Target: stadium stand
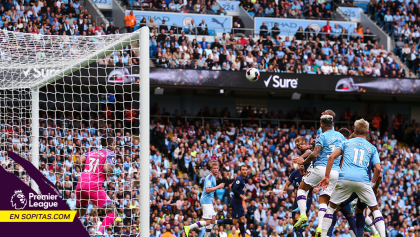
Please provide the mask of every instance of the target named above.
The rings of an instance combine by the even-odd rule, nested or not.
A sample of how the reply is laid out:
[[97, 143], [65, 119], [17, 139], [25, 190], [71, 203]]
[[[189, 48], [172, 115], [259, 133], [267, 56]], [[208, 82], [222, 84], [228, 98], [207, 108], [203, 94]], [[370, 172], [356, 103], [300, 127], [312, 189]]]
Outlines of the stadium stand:
[[298, 0], [290, 1], [269, 1], [263, 0], [252, 3], [251, 0], [242, 0], [241, 4], [248, 12], [251, 16], [262, 17], [270, 17], [287, 18], [304, 19], [323, 20], [332, 19], [333, 15], [332, 8], [331, 10], [332, 5], [330, 2], [320, 3], [316, 1], [311, 2]]
[[[319, 111], [291, 111], [286, 114], [266, 111], [261, 113], [245, 107], [239, 116], [234, 116], [226, 109], [221, 112], [204, 108], [193, 118], [187, 111], [170, 113], [156, 106], [152, 107], [150, 128], [151, 140], [150, 148], [151, 196], [150, 236], [159, 237], [167, 231], [178, 237], [183, 236], [183, 226], [199, 219], [202, 213], [198, 202], [202, 189], [202, 180], [209, 171], [207, 165], [210, 160], [221, 160], [221, 172], [216, 181], [230, 184], [237, 173], [239, 165], [246, 164], [251, 166], [246, 193], [252, 200], [246, 210], [251, 237], [281, 236], [294, 237], [291, 209], [295, 196], [292, 186], [282, 198], [278, 193], [293, 168], [291, 158], [300, 154], [294, 142], [296, 135], [304, 135], [309, 143], [316, 133], [316, 124], [300, 120], [319, 120]], [[139, 27], [148, 27], [152, 30], [150, 51], [155, 67], [245, 71], [248, 67], [257, 67], [263, 72], [294, 73], [383, 77], [402, 77], [415, 78], [420, 68], [418, 41], [420, 35], [417, 28], [419, 24], [418, 5], [411, 2], [372, 2], [370, 11], [387, 32], [393, 35], [396, 43], [395, 55], [385, 50], [369, 30], [362, 27], [353, 32], [348, 32], [333, 25], [316, 33], [309, 25], [290, 36], [278, 35], [281, 30], [277, 25], [270, 29], [260, 25], [261, 35], [245, 35], [242, 29], [244, 25], [239, 17], [234, 18], [237, 28], [219, 37], [202, 22], [193, 23], [189, 26], [181, 28], [143, 19], [140, 24], [127, 24], [135, 30]], [[124, 220], [111, 229], [108, 236], [130, 236], [131, 230], [137, 228], [139, 211], [138, 204], [139, 183], [136, 174], [139, 164], [138, 141], [134, 135], [126, 132], [122, 125], [108, 128], [106, 124], [90, 124], [88, 119], [80, 119], [83, 111], [67, 109], [70, 114], [40, 114], [42, 139], [40, 143], [41, 172], [58, 186], [69, 207], [75, 208], [75, 188], [81, 171], [71, 158], [100, 147], [99, 138], [105, 134], [118, 137], [118, 165], [105, 183], [107, 192], [116, 202]], [[419, 210], [420, 190], [419, 175], [420, 149], [420, 129], [418, 123], [405, 121], [398, 115], [393, 121], [392, 134], [388, 126], [389, 117], [384, 113], [371, 119], [379, 122], [369, 134], [369, 141], [377, 147], [384, 169], [384, 180], [378, 195], [379, 205], [384, 214], [390, 237], [418, 237], [420, 229]], [[113, 26], [97, 25], [88, 12], [77, 0], [73, 2], [65, 1], [54, 2], [41, 0], [22, 3], [8, 0], [0, 3], [0, 26], [2, 30], [53, 35], [88, 35], [119, 34], [119, 29]], [[272, 1], [257, 1], [253, 4], [249, 0], [240, 2], [242, 6], [256, 16], [304, 19], [330, 19], [332, 13], [330, 4], [305, 3], [301, 1], [280, 1], [274, 6]], [[3, 167], [29, 184], [30, 180], [24, 171], [10, 160], [4, 151], [29, 150], [29, 133], [17, 127], [14, 121], [1, 120], [1, 145], [0, 160]], [[187, 6], [175, 1], [138, 1], [126, 1], [133, 10], [148, 10], [187, 13], [225, 14], [216, 1], [188, 1]], [[98, 62], [103, 65], [121, 67], [139, 64], [138, 54], [127, 49], [110, 54]], [[229, 216], [230, 186], [226, 185], [225, 189], [217, 191], [218, 220]], [[104, 211], [94, 208], [83, 223], [89, 231], [97, 226]], [[305, 237], [314, 236], [317, 219], [317, 206], [313, 205], [309, 215], [310, 223], [304, 233]], [[237, 236], [238, 226], [226, 226], [215, 229], [216, 237]], [[341, 118], [336, 129], [343, 127], [351, 128], [351, 122], [360, 117], [348, 110]], [[348, 226], [344, 217], [339, 214], [336, 236], [349, 237]], [[406, 72], [395, 57], [400, 57], [412, 71]], [[194, 229], [193, 236], [204, 236], [203, 229]], [[273, 213], [278, 213], [279, 219], [273, 220]], [[353, 0], [345, 3], [353, 6]], [[241, 118], [243, 122], [239, 123], [236, 117]], [[76, 123], [69, 122], [76, 117]], [[213, 36], [211, 42], [207, 36]]]
[[[210, 160], [220, 160], [221, 171], [216, 181], [226, 183], [225, 189], [218, 190], [216, 194], [218, 212], [217, 219], [229, 217], [230, 184], [237, 173], [239, 166], [245, 164], [250, 166], [246, 193], [252, 199], [246, 210], [249, 233], [252, 237], [265, 236], [288, 236], [293, 233], [293, 221], [291, 217], [291, 207], [295, 197], [292, 185], [282, 198], [277, 194], [293, 169], [292, 158], [300, 154], [293, 139], [298, 135], [304, 136], [308, 142], [316, 136], [315, 120], [319, 117], [319, 113], [315, 108], [312, 112], [307, 108], [288, 112], [256, 111], [250, 107], [245, 107], [237, 117], [233, 115], [226, 109], [220, 112], [216, 109], [204, 108], [194, 118], [186, 110], [182, 116], [177, 109], [172, 115], [165, 109], [155, 104], [151, 109], [151, 122], [150, 126], [151, 142], [150, 150], [151, 196], [150, 236], [158, 237], [168, 230], [177, 237], [183, 236], [182, 231], [184, 225], [197, 221], [201, 214], [200, 206], [198, 201], [202, 190], [202, 180], [209, 172], [207, 166]], [[124, 215], [120, 225], [110, 229], [109, 236], [130, 236], [130, 230], [138, 225], [138, 181], [137, 169], [139, 164], [138, 141], [133, 135], [124, 131], [120, 122], [111, 122], [118, 127], [108, 127], [104, 124], [89, 124], [89, 119], [83, 119], [83, 111], [76, 108], [65, 114], [41, 114], [40, 134], [42, 134], [40, 149], [41, 172], [60, 188], [63, 197], [71, 208], [75, 208], [74, 192], [78, 178], [81, 173], [80, 167], [73, 163], [72, 157], [101, 147], [98, 142], [101, 136], [108, 135], [117, 136], [117, 165], [112, 176], [105, 181], [105, 188], [110, 196], [118, 205], [119, 211]], [[369, 119], [374, 121], [368, 140], [378, 148], [384, 171], [384, 181], [380, 188], [378, 200], [385, 217], [389, 236], [417, 236], [420, 229], [418, 214], [420, 187], [418, 182], [420, 154], [419, 123], [404, 121], [399, 114], [393, 121], [393, 134], [388, 132], [389, 119], [385, 111]], [[26, 173], [10, 160], [4, 151], [8, 150], [29, 149], [29, 135], [23, 129], [19, 129], [14, 121], [1, 121], [1, 145], [0, 160], [3, 168], [16, 174], [25, 182], [30, 182]], [[352, 121], [360, 117], [349, 109], [336, 121], [336, 128], [345, 127], [352, 129]], [[90, 230], [98, 225], [103, 210], [93, 208], [83, 224]], [[309, 214], [310, 223], [304, 232], [305, 236], [313, 236], [317, 222], [317, 207], [315, 202]], [[339, 214], [336, 236], [348, 236], [348, 226], [344, 217]], [[216, 236], [236, 236], [237, 226], [217, 227]], [[203, 229], [194, 229], [198, 232], [191, 236], [203, 236]], [[273, 213], [278, 213], [278, 220], [273, 220]], [[115, 107], [98, 116], [103, 117]], [[300, 122], [312, 119], [314, 122]], [[72, 124], [71, 118], [76, 118]]]
[[402, 65], [397, 63], [394, 56], [386, 51], [383, 46], [378, 43], [367, 28], [363, 35], [356, 32], [346, 35], [345, 29], [340, 29], [335, 25], [329, 28], [324, 27], [318, 34], [309, 26], [305, 29], [300, 28], [293, 36], [279, 36], [280, 29], [276, 26], [269, 30], [264, 23], [260, 28], [259, 38], [254, 38], [253, 35], [236, 37], [232, 34], [224, 33], [221, 38], [217, 38], [212, 42], [207, 42], [205, 37], [201, 41], [191, 40], [184, 32], [179, 38], [172, 30], [155, 33], [151, 39], [151, 53], [157, 67], [220, 70], [245, 70], [251, 67], [257, 68], [262, 72], [300, 73], [327, 75], [345, 75], [383, 77], [416, 77], [412, 72], [406, 73]]
[[2, 1], [0, 7], [0, 14], [1, 18], [0, 23], [0, 28], [3, 30], [14, 31], [26, 33], [36, 33], [46, 35], [88, 35], [101, 35], [113, 33], [118, 33], [120, 29], [115, 29], [111, 32], [107, 32], [106, 28], [103, 24], [99, 25], [93, 20], [87, 9], [83, 9], [78, 0], [73, 2], [65, 1], [60, 1], [56, 2], [40, 0], [41, 1], [32, 1], [29, 6], [29, 2], [26, 1], [24, 6], [21, 1], [18, 5], [17, 1]]
[[420, 17], [418, 9], [418, 4], [412, 1], [395, 2], [383, 1], [371, 1], [369, 8], [369, 12], [378, 25], [380, 25], [384, 31], [388, 33], [393, 39], [395, 43], [395, 48], [394, 52], [408, 67], [411, 70], [417, 75], [419, 71], [419, 60], [417, 56], [419, 54], [418, 49], [418, 41], [419, 35], [418, 28]]
[[[153, 33], [151, 40], [151, 55], [157, 67], [221, 70], [245, 70], [250, 67], [255, 67], [264, 72], [301, 73], [329, 75], [340, 75], [396, 77], [405, 77], [414, 78], [418, 68], [418, 62], [416, 44], [411, 44], [411, 50], [398, 41], [394, 54], [405, 59], [412, 72], [406, 72], [402, 65], [397, 63], [394, 55], [387, 52], [378, 44], [378, 40], [366, 29], [361, 26], [354, 32], [348, 32], [336, 25], [326, 26], [318, 33], [313, 30], [309, 24], [305, 29], [301, 28], [294, 35], [286, 36], [279, 35], [281, 30], [276, 26], [270, 29], [263, 24], [260, 28], [260, 35], [244, 35], [245, 31], [232, 29], [232, 33], [217, 37], [213, 29], [209, 29], [204, 20], [200, 23], [192, 21], [191, 24], [181, 30], [177, 27], [165, 25], [165, 22], [154, 22], [152, 17], [148, 22], [143, 18], [140, 24], [136, 24], [136, 17], [130, 14], [126, 18], [126, 30], [130, 32], [144, 26], [149, 27]], [[102, 24], [98, 27], [87, 11], [77, 1], [73, 3], [59, 2], [60, 6], [44, 1], [37, 1], [27, 6], [4, 3], [0, 10], [1, 17], [0, 27], [5, 30], [33, 33], [59, 35], [91, 35], [118, 34], [120, 30], [111, 24], [107, 27]], [[295, 16], [300, 10], [305, 19], [312, 19], [309, 12], [329, 19], [330, 5], [318, 4], [314, 3], [310, 6], [300, 1], [289, 2], [283, 0], [275, 7], [277, 12], [289, 9], [292, 15], [285, 13], [285, 17]], [[123, 58], [123, 62], [119, 62], [119, 58], [125, 54], [121, 51], [119, 56], [117, 52], [106, 58], [107, 64], [120, 66], [133, 65], [133, 54]], [[250, 11], [256, 11], [272, 9], [271, 3], [264, 1], [253, 4], [247, 1], [241, 4]], [[201, 9], [213, 9], [222, 10], [215, 1], [201, 2], [188, 2]], [[176, 11], [181, 7], [172, 8], [174, 3], [167, 3], [172, 7], [162, 8], [161, 4], [156, 1], [148, 3], [160, 10]], [[213, 40], [209, 42], [199, 40], [193, 35], [214, 35]], [[239, 17], [235, 17], [233, 25], [243, 29], [244, 25]], [[268, 16], [273, 14], [262, 14]]]

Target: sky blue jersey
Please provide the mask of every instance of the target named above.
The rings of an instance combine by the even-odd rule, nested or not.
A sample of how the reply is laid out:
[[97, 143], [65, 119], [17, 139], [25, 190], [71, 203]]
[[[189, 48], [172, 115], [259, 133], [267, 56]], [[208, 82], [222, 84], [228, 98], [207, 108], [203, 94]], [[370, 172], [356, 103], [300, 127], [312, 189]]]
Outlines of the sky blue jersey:
[[[317, 138], [323, 133], [322, 130], [322, 128], [320, 127], [317, 132], [316, 137]], [[335, 130], [334, 126], [333, 125], [332, 130]]]
[[344, 156], [343, 165], [339, 175], [339, 180], [347, 180], [361, 182], [366, 183], [370, 183], [370, 173], [369, 169], [376, 164], [380, 162], [379, 156], [376, 148], [364, 138], [357, 137], [352, 139], [344, 141], [338, 148], [342, 150], [342, 155]]
[[203, 191], [200, 201], [201, 204], [212, 204], [215, 191], [208, 193], [206, 192], [206, 188], [211, 188], [216, 187], [216, 177], [211, 174], [209, 174], [205, 179]]
[[[321, 146], [321, 151], [317, 158], [315, 159], [314, 166], [322, 166], [326, 167], [328, 162], [329, 157], [333, 152], [345, 139], [345, 137], [340, 133], [333, 130], [329, 130], [323, 133], [316, 139], [315, 146]], [[333, 165], [332, 170], [336, 170], [339, 171], [340, 169], [340, 160], [339, 158], [334, 160], [334, 164]]]

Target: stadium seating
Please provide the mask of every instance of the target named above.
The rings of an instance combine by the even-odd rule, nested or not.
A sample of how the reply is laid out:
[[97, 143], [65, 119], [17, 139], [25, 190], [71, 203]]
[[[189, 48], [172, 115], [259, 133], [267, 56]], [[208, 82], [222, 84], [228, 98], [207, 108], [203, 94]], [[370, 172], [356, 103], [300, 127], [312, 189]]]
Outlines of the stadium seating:
[[[278, 35], [279, 28], [268, 29], [262, 36], [255, 34], [251, 36], [238, 34], [243, 31], [231, 31], [235, 34], [217, 35], [214, 29], [208, 29], [207, 35], [201, 35], [191, 34], [190, 28], [181, 28], [173, 26], [163, 27], [154, 21], [153, 26], [158, 26], [159, 30], [151, 40], [151, 55], [157, 67], [220, 70], [245, 70], [250, 67], [257, 67], [263, 72], [299, 73], [331, 75], [340, 75], [386, 77], [406, 77], [415, 78], [420, 60], [416, 56], [418, 51], [417, 44], [412, 44], [415, 49], [413, 53], [406, 47], [398, 43], [395, 51], [396, 56], [390, 54], [379, 45], [377, 39], [366, 29], [360, 33], [343, 32], [334, 26], [331, 26], [332, 33], [327, 38], [322, 29], [318, 34], [308, 27], [286, 36]], [[119, 29], [111, 25], [107, 28], [103, 25], [97, 26], [87, 11], [77, 3], [67, 4], [63, 2], [60, 11], [47, 6], [39, 7], [40, 3], [35, 3], [32, 8], [5, 4], [1, 13], [0, 28], [10, 30], [17, 30], [23, 32], [36, 32], [42, 34], [98, 35], [119, 33]], [[291, 11], [284, 13], [286, 18], [295, 17], [299, 11], [303, 11], [302, 18], [311, 19], [309, 12], [314, 12], [323, 18], [330, 19], [329, 4], [318, 5], [314, 3], [310, 6], [298, 1], [291, 2], [281, 1], [276, 5], [261, 0], [252, 5], [249, 1], [245, 1], [240, 4], [250, 12], [257, 12], [262, 9], [269, 13], [273, 7], [278, 10], [290, 7]], [[201, 2], [201, 8], [215, 8], [223, 11], [217, 2]], [[116, 51], [104, 60], [115, 65], [120, 61]], [[402, 65], [396, 62], [397, 56], [405, 60], [412, 72], [406, 72]], [[129, 55], [118, 66], [133, 65], [133, 55]], [[156, 2], [155, 10], [180, 11], [181, 8], [163, 8]], [[135, 25], [134, 29], [144, 26], [151, 26], [144, 18], [141, 23]], [[234, 21], [243, 28], [244, 24], [239, 17], [235, 17]], [[279, 17], [275, 14], [265, 14], [261, 15]], [[201, 41], [202, 36], [206, 38], [206, 42]], [[163, 28], [165, 30], [164, 35], [160, 35]], [[197, 33], [198, 24], [193, 30]], [[184, 41], [185, 45], [177, 51]], [[272, 38], [265, 38], [266, 33]], [[18, 10], [14, 14], [12, 8]], [[211, 45], [207, 50], [207, 43]], [[403, 42], [408, 43], [404, 37]], [[120, 55], [125, 55], [121, 50]], [[169, 41], [165, 37], [169, 35]], [[168, 46], [170, 53], [167, 52]], [[49, 13], [58, 13], [54, 15]]]
[[395, 43], [395, 55], [397, 55], [415, 74], [419, 74], [420, 60], [417, 56], [419, 54], [418, 47], [418, 40], [419, 36], [418, 29], [418, 24], [420, 15], [417, 10], [417, 3], [410, 1], [402, 2], [374, 1], [369, 4], [369, 12], [373, 20], [387, 33], [392, 37]]
[[[217, 218], [229, 217], [230, 184], [240, 165], [244, 164], [245, 158], [249, 159], [253, 179], [258, 180], [254, 185], [247, 185], [247, 193], [255, 202], [255, 206], [248, 205], [246, 215], [251, 236], [257, 237], [266, 232], [275, 236], [286, 234], [292, 229], [291, 206], [295, 197], [292, 186], [282, 198], [277, 193], [293, 169], [291, 158], [300, 154], [294, 142], [294, 138], [299, 135], [304, 136], [308, 142], [316, 136], [316, 123], [302, 122], [298, 121], [315, 119], [320, 116], [316, 111], [311, 113], [308, 109], [291, 111], [287, 114], [272, 112], [254, 113], [252, 108], [244, 108], [237, 117], [242, 119], [241, 123], [226, 109], [220, 112], [204, 107], [196, 117], [181, 116], [177, 110], [172, 116], [165, 108], [151, 107], [151, 124], [150, 171], [152, 176], [151, 185], [151, 236], [159, 237], [167, 228], [177, 237], [182, 236], [182, 226], [197, 220], [201, 212], [193, 194], [202, 192], [202, 179], [208, 172], [205, 167], [211, 158], [221, 162], [221, 172], [216, 181], [226, 183], [225, 190], [221, 190], [216, 194], [218, 213]], [[418, 123], [407, 126], [399, 115], [393, 121], [393, 134], [387, 133], [389, 120], [385, 113], [375, 115], [375, 121], [380, 121], [369, 134], [368, 140], [377, 147], [384, 169], [384, 181], [379, 192], [379, 206], [383, 209], [390, 235], [396, 235], [402, 231], [408, 234], [413, 226], [418, 232], [419, 224], [416, 209], [419, 205], [418, 163], [420, 159], [419, 148], [420, 144]], [[128, 156], [134, 161], [138, 161], [138, 141], [132, 134], [126, 133], [118, 128], [104, 129], [98, 124], [89, 124], [89, 120], [83, 120], [76, 124], [68, 123], [64, 120], [57, 120], [57, 124], [52, 123], [54, 116], [48, 122], [41, 122], [40, 134], [44, 134], [41, 140], [40, 150], [41, 158], [41, 170], [47, 178], [56, 184], [62, 192], [63, 197], [71, 207], [75, 209], [74, 192], [81, 170], [72, 162], [72, 156], [98, 148], [97, 141], [99, 136], [109, 133], [117, 135], [118, 144], [117, 155], [119, 162], [110, 179], [105, 182], [105, 188], [111, 194], [113, 191], [111, 183], [118, 182], [122, 188], [123, 184], [130, 189], [135, 189], [135, 182], [131, 183], [125, 178], [137, 170], [138, 164], [131, 166], [123, 160], [122, 148], [130, 150]], [[3, 167], [11, 172], [16, 168], [8, 158], [4, 150], [28, 149], [29, 142], [24, 131], [13, 125], [12, 121], [2, 120], [1, 125], [1, 145], [0, 160]], [[344, 127], [359, 116], [349, 110], [337, 119]], [[310, 223], [305, 231], [312, 236], [317, 219], [317, 210], [314, 206], [309, 215]], [[125, 213], [124, 207], [129, 201], [125, 195], [112, 195], [121, 211]], [[344, 220], [340, 215], [336, 229], [338, 234], [345, 236], [349, 229]], [[137, 223], [138, 209], [134, 209], [132, 215], [124, 215], [123, 224]], [[84, 225], [90, 230], [97, 219], [95, 215], [87, 217]], [[276, 211], [280, 216], [275, 226], [268, 226], [268, 221]], [[217, 229], [218, 236], [225, 236], [219, 232], [232, 233], [234, 226]], [[23, 172], [14, 171], [17, 175], [29, 184], [29, 177]], [[112, 233], [126, 233], [126, 228], [114, 227]], [[407, 223], [403, 224], [398, 221], [399, 216], [406, 216]], [[89, 126], [89, 130], [79, 130], [75, 128]], [[71, 138], [65, 139], [70, 131], [74, 131]], [[195, 229], [201, 237], [203, 233], [199, 229]], [[268, 205], [278, 199], [273, 206]], [[79, 146], [73, 144], [82, 144], [82, 151]], [[74, 114], [82, 112], [75, 109]], [[183, 115], [190, 116], [186, 110]], [[337, 124], [336, 129], [342, 126]]]
[[[316, 134], [316, 123], [299, 121], [319, 119], [319, 112], [291, 111], [286, 114], [266, 111], [256, 114], [252, 108], [244, 108], [237, 117], [226, 109], [220, 113], [204, 107], [195, 118], [186, 111], [182, 117], [178, 110], [172, 114], [154, 105], [151, 110], [150, 132], [151, 136], [150, 153], [151, 195], [150, 236], [158, 237], [167, 230], [177, 237], [183, 236], [182, 227], [198, 220], [202, 213], [196, 195], [202, 193], [202, 179], [208, 172], [207, 165], [210, 159], [220, 160], [222, 173], [216, 179], [227, 184], [224, 189], [217, 192], [218, 219], [229, 217], [230, 186], [240, 165], [247, 164], [251, 166], [251, 175], [256, 184], [247, 186], [247, 194], [253, 199], [247, 207], [246, 216], [251, 237], [282, 236], [292, 237], [293, 221], [291, 217], [291, 207], [295, 197], [292, 186], [282, 198], [277, 193], [293, 169], [291, 158], [301, 154], [293, 140], [299, 135], [305, 136], [308, 143]], [[382, 27], [394, 37], [396, 45], [394, 54], [386, 51], [368, 29], [353, 32], [333, 31], [327, 37], [323, 30], [316, 32], [309, 27], [287, 36], [278, 34], [278, 29], [267, 29], [267, 35], [260, 34], [244, 35], [240, 28], [221, 35], [209, 28], [207, 34], [192, 34], [189, 28], [158, 24], [159, 32], [151, 33], [150, 53], [154, 66], [171, 69], [232, 70], [241, 71], [253, 66], [264, 72], [383, 77], [404, 77], [415, 78], [420, 66], [418, 43], [418, 6], [412, 3], [380, 2], [371, 4], [370, 12]], [[123, 217], [121, 225], [113, 227], [109, 236], [129, 236], [133, 223], [138, 223], [139, 203], [128, 198], [122, 187], [134, 190], [134, 199], [138, 199], [138, 175], [133, 181], [126, 178], [136, 173], [139, 165], [138, 142], [136, 135], [115, 127], [107, 129], [100, 124], [90, 124], [88, 119], [77, 120], [78, 124], [60, 120], [51, 115], [41, 114], [42, 121], [40, 131], [40, 169], [49, 180], [55, 183], [69, 206], [75, 208], [75, 189], [81, 169], [73, 163], [73, 157], [100, 147], [97, 141], [101, 134], [116, 136], [119, 143], [117, 154], [119, 161], [112, 177], [105, 182], [105, 189], [112, 197]], [[407, 123], [400, 116], [394, 117], [392, 130], [388, 128], [388, 118], [385, 113], [378, 115], [382, 122], [369, 133], [368, 140], [377, 147], [384, 169], [384, 181], [380, 188], [378, 201], [385, 216], [389, 237], [417, 237], [420, 229], [419, 211], [420, 201], [419, 165], [420, 159], [420, 125]], [[113, 26], [98, 26], [79, 2], [62, 2], [62, 6], [47, 5], [48, 1], [42, 0], [15, 6], [13, 1], [2, 1], [0, 8], [0, 26], [2, 30], [55, 35], [88, 35], [119, 34], [119, 29]], [[330, 19], [331, 3], [307, 5], [301, 1], [258, 1], [254, 4], [247, 0], [240, 3], [252, 16], [303, 19]], [[29, 184], [31, 179], [13, 161], [9, 160], [5, 151], [29, 150], [29, 135], [2, 115], [0, 122], [0, 161], [3, 168], [18, 175], [23, 181]], [[224, 14], [220, 6], [218, 11], [208, 11], [206, 2], [201, 2], [200, 7], [186, 8], [177, 3], [163, 7], [156, 1], [130, 1], [125, 2], [132, 9], [191, 13]], [[97, 62], [102, 65], [121, 67], [139, 65], [138, 53], [125, 49], [109, 55]], [[94, 212], [86, 217], [83, 224], [89, 231], [98, 224], [103, 211], [93, 207]], [[305, 237], [314, 236], [318, 210], [314, 203], [309, 215], [310, 222], [304, 233]], [[340, 214], [335, 236], [349, 237], [348, 225]], [[347, 124], [359, 118], [357, 114], [348, 111], [340, 117], [341, 125], [335, 126], [353, 128]], [[235, 230], [238, 226], [217, 227], [216, 235], [221, 237], [236, 236]], [[412, 71], [406, 72], [395, 58], [400, 57]], [[134, 29], [149, 26], [147, 21], [135, 25]], [[198, 236], [203, 237], [205, 228], [194, 230]], [[243, 22], [238, 16], [233, 20], [243, 27]], [[273, 220], [273, 213], [279, 213], [279, 220]], [[274, 226], [267, 225], [270, 220], [275, 222]], [[236, 122], [235, 118], [242, 118], [242, 123]], [[388, 4], [392, 11], [387, 15]], [[408, 31], [402, 23], [408, 23]], [[270, 8], [267, 2], [276, 6]], [[115, 189], [116, 182], [121, 189]], [[74, 110], [75, 114], [83, 112]], [[400, 18], [394, 16], [405, 15]]]

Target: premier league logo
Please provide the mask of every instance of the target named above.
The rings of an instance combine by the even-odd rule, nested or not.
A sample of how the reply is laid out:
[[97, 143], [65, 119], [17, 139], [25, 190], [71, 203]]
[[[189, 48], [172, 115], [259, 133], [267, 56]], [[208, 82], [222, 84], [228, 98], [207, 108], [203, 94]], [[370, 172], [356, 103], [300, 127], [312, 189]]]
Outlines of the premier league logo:
[[17, 210], [21, 210], [24, 209], [27, 203], [27, 200], [25, 196], [22, 192], [21, 190], [16, 190], [14, 194], [11, 198], [11, 203], [13, 207]]

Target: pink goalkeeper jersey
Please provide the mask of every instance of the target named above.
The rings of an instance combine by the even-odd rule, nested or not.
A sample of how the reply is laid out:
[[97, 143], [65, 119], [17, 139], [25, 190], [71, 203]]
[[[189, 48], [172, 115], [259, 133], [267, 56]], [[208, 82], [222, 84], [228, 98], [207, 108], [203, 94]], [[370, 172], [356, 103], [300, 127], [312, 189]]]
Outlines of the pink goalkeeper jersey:
[[113, 157], [115, 157], [115, 153], [107, 149], [99, 150], [90, 152], [85, 155], [86, 157], [85, 166], [84, 170], [81, 175], [79, 181], [81, 184], [82, 189], [89, 189], [101, 187], [106, 178], [106, 174], [104, 172], [103, 167], [107, 160], [113, 165]]

